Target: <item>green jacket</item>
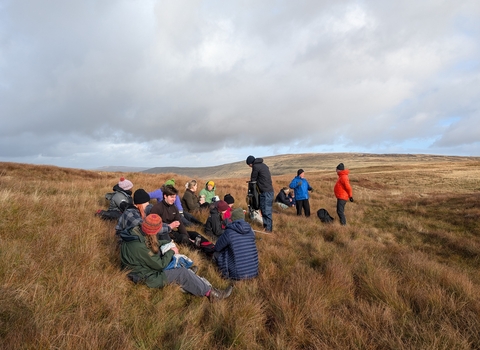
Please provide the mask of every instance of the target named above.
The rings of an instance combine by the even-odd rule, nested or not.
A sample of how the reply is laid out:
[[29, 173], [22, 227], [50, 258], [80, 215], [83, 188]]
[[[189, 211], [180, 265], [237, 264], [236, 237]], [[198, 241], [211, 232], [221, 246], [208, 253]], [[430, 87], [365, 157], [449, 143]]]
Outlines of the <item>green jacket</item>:
[[205, 195], [205, 202], [208, 203], [212, 203], [212, 198], [215, 197], [215, 191], [216, 185], [213, 187], [211, 191], [208, 190], [207, 185], [209, 181], [208, 180], [205, 184], [205, 186], [199, 193], [199, 197], [202, 197], [200, 196]]
[[[122, 239], [121, 250], [121, 261], [124, 268], [129, 269], [146, 283], [148, 287], [155, 288], [161, 288], [167, 283], [167, 279], [163, 269], [168, 266], [174, 255], [174, 251], [170, 250], [163, 255], [159, 254], [155, 254], [146, 246], [145, 237], [139, 225], [129, 230], [122, 231], [120, 235]], [[159, 243], [160, 246], [170, 241], [160, 240]]]

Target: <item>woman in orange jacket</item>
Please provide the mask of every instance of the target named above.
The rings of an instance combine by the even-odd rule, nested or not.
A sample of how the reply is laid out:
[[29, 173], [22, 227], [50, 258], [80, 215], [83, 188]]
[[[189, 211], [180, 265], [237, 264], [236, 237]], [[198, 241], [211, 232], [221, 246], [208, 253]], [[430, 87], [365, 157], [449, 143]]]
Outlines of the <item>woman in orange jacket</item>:
[[348, 176], [349, 174], [349, 170], [345, 168], [343, 163], [340, 163], [336, 168], [338, 179], [334, 187], [334, 192], [337, 199], [337, 213], [339, 217], [341, 225], [346, 225], [346, 220], [344, 212], [345, 206], [348, 200], [352, 203], [354, 201], [351, 187]]

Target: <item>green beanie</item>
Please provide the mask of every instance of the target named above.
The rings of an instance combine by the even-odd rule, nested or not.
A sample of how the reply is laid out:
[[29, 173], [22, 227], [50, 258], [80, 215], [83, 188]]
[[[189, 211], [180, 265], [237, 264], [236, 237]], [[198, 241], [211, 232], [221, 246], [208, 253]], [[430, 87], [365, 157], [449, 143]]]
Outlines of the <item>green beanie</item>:
[[231, 220], [234, 221], [238, 220], [243, 219], [245, 218], [243, 209], [241, 208], [237, 208], [233, 210], [231, 216]]
[[175, 186], [175, 180], [173, 179], [169, 179], [171, 180], [167, 180], [165, 183], [165, 186], [169, 185], [174, 186]]

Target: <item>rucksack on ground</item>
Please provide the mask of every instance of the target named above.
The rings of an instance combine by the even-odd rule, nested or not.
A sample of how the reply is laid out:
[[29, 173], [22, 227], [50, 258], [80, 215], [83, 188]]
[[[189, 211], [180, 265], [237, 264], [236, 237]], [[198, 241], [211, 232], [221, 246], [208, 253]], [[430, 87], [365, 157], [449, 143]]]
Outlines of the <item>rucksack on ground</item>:
[[317, 211], [317, 215], [321, 222], [324, 223], [333, 223], [334, 219], [328, 212], [326, 209], [322, 208]]

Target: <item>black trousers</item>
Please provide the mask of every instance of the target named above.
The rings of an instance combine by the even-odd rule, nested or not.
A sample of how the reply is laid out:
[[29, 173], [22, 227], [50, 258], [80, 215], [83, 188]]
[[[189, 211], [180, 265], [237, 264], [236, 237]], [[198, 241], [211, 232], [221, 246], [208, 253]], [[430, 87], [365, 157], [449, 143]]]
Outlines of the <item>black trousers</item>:
[[296, 200], [296, 208], [297, 214], [298, 216], [302, 215], [302, 208], [304, 212], [306, 217], [309, 217], [310, 215], [310, 209], [309, 200], [307, 199], [303, 200]]
[[338, 199], [337, 200], [337, 212], [341, 225], [346, 225], [345, 209], [345, 206], [347, 202], [346, 200]]

